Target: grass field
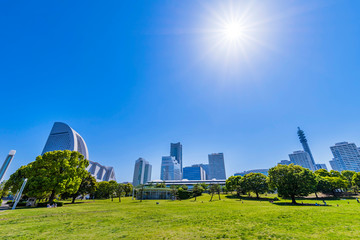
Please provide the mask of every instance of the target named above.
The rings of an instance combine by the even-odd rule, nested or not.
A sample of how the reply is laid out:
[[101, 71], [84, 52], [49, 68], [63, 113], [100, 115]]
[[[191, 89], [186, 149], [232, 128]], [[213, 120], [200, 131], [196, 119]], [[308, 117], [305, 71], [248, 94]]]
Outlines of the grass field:
[[[285, 201], [277, 202], [273, 204], [267, 201], [247, 200], [241, 201], [223, 196], [221, 200], [209, 202], [210, 196], [205, 194], [195, 200], [176, 201], [160, 200], [161, 201], [147, 200], [141, 203], [124, 197], [122, 202], [107, 200], [86, 201], [76, 204], [67, 204], [63, 207], [50, 209], [44, 208], [21, 209], [13, 211], [9, 210], [0, 212], [0, 239], [116, 239], [120, 238], [129, 239], [222, 239], [227, 238], [244, 239], [360, 239], [360, 204], [353, 200], [328, 200], [327, 203], [333, 206], [300, 206], [282, 205]], [[304, 200], [303, 203], [313, 203], [322, 201], [310, 200]]]

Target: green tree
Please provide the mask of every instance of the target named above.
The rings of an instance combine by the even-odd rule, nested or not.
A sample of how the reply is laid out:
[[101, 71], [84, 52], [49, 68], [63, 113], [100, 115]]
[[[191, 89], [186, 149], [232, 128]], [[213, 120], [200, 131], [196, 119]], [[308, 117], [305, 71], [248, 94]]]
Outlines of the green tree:
[[119, 198], [119, 202], [121, 202], [121, 197], [125, 189], [125, 184], [119, 183], [118, 183], [116, 187], [116, 194]]
[[347, 180], [346, 180], [341, 177], [324, 177], [330, 184], [330, 190], [334, 197], [336, 197], [336, 191], [339, 190], [346, 189], [348, 185], [348, 184]]
[[196, 201], [196, 197], [201, 195], [202, 194], [204, 190], [200, 184], [195, 184], [193, 187], [192, 191], [193, 193], [193, 197], [195, 197], [195, 201]]
[[221, 200], [220, 196], [221, 188], [219, 184], [211, 184], [209, 188], [209, 192], [211, 195], [210, 203], [212, 201], [213, 197], [214, 194], [217, 193], [218, 193], [219, 197], [219, 200]]
[[209, 185], [205, 183], [202, 183], [200, 184], [201, 186], [204, 190], [205, 191], [207, 191], [209, 187]]
[[110, 181], [109, 182], [109, 194], [111, 198], [112, 202], [114, 197], [116, 195], [116, 191], [118, 186], [118, 183], [116, 181], [112, 180]]
[[166, 186], [165, 182], [161, 182], [163, 183], [156, 183], [156, 188], [166, 188]]
[[88, 194], [94, 194], [95, 190], [96, 192], [97, 183], [95, 178], [88, 172], [84, 178], [83, 178], [79, 188], [77, 192], [72, 196], [72, 203], [74, 203], [76, 198], [79, 196], [84, 196]]
[[[320, 193], [328, 194], [332, 192], [331, 183], [327, 180], [328, 176], [324, 177], [320, 176], [321, 175], [316, 175], [316, 190], [315, 193], [317, 199], [318, 197], [317, 192], [322, 192]], [[316, 170], [315, 173], [316, 174]]]
[[171, 185], [170, 188], [172, 190], [170, 190], [172, 198], [175, 200], [176, 200], [178, 192], [178, 190], [179, 186], [173, 185]]
[[288, 165], [278, 165], [274, 167], [269, 170], [269, 184], [271, 188], [277, 189], [279, 195], [286, 197], [290, 197], [292, 199], [292, 203], [296, 204], [295, 196], [306, 196], [316, 191], [316, 178], [313, 172], [308, 169], [302, 167], [294, 164]]
[[319, 169], [314, 172], [315, 174], [316, 175], [322, 177], [326, 177], [330, 176], [330, 173], [325, 169]]
[[[27, 172], [29, 171], [30, 167], [30, 165], [25, 165], [27, 166], [22, 166], [14, 172], [6, 182], [4, 186], [4, 190], [9, 191], [10, 191], [15, 195], [18, 190], [20, 189], [23, 182], [25, 178], [27, 178], [29, 174]], [[26, 194], [28, 189], [28, 183], [25, 187], [24, 191], [23, 189], [23, 194], [27, 195]]]
[[61, 195], [61, 196], [63, 199], [72, 198], [72, 203], [75, 203], [76, 198], [80, 196], [84, 196], [87, 194], [94, 194], [95, 190], [96, 190], [97, 184], [96, 180], [88, 171], [86, 175], [83, 179], [76, 193], [72, 194], [66, 192], [62, 194]]
[[358, 190], [360, 187], [360, 173], [358, 172], [359, 173], [355, 173], [353, 176], [352, 181], [352, 185]]
[[226, 188], [230, 191], [234, 191], [234, 189], [237, 193], [237, 196], [240, 197], [240, 194], [242, 190], [241, 187], [241, 176], [232, 176], [227, 179], [225, 184]]
[[9, 185], [12, 189], [19, 189], [21, 185], [19, 185], [23, 178], [28, 178], [25, 194], [30, 197], [42, 198], [49, 195], [49, 201], [51, 204], [57, 195], [67, 192], [73, 194], [77, 192], [83, 178], [87, 173], [86, 168], [89, 164], [88, 160], [84, 159], [84, 156], [78, 152], [74, 151], [65, 150], [63, 151], [58, 151], [48, 152], [43, 155], [38, 156], [34, 162], [22, 167], [12, 175]]
[[124, 185], [124, 188], [125, 196], [130, 196], [130, 194], [133, 190], [133, 185], [130, 183], [128, 183]]
[[267, 177], [264, 174], [260, 173], [250, 173], [243, 176], [243, 178], [241, 180], [243, 184], [243, 185], [248, 192], [253, 192], [255, 193], [257, 198], [259, 198], [259, 194], [262, 194], [268, 191]]
[[341, 172], [342, 177], [347, 180], [348, 184], [347, 183], [349, 189], [350, 188], [353, 186], [352, 183], [352, 179], [354, 175], [357, 172], [353, 171], [345, 170]]
[[330, 173], [330, 177], [342, 177], [341, 173], [339, 171], [331, 170]]
[[109, 198], [110, 194], [109, 182], [107, 181], [102, 181], [97, 184], [97, 188], [94, 194], [95, 198], [100, 199], [105, 199]]

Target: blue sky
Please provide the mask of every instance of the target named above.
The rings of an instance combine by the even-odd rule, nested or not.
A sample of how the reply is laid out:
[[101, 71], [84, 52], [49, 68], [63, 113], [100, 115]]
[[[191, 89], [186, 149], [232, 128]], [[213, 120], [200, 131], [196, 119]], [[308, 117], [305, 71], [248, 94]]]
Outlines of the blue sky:
[[[360, 143], [360, 113], [358, 109], [360, 82], [360, 4], [355, 1], [275, 1], [268, 2], [182, 1], [66, 1], [4, 1], [0, 2], [0, 78], [1, 84], [0, 153], [4, 159], [10, 149], [17, 149], [17, 154], [7, 173], [7, 177], [19, 167], [33, 161], [41, 152], [54, 121], [65, 122], [82, 135], [88, 145], [90, 159], [114, 167], [118, 181], [131, 181], [135, 159], [142, 156], [153, 165], [153, 179], [159, 178], [161, 156], [168, 155], [170, 143], [180, 141], [183, 145], [184, 166], [207, 161], [207, 154], [215, 152], [224, 152], [227, 176], [248, 169], [273, 167], [279, 160], [288, 159], [288, 154], [301, 148], [296, 132], [298, 125], [305, 131], [316, 162], [327, 164], [332, 157], [329, 146], [341, 141]], [[245, 18], [245, 36], [236, 46], [220, 37], [218, 31], [231, 15]]]

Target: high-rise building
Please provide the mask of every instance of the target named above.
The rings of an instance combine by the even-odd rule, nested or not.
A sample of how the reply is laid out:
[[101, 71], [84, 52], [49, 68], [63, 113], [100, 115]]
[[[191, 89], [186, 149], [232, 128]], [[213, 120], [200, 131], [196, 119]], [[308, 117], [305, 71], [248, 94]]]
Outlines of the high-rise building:
[[331, 166], [333, 169], [338, 171], [349, 170], [357, 172], [360, 172], [360, 153], [357, 147], [354, 143], [342, 142], [338, 143], [336, 143], [335, 146], [331, 146], [330, 148], [334, 157], [334, 159], [330, 162]]
[[178, 143], [171, 143], [170, 150], [170, 156], [174, 157], [176, 161], [177, 161], [180, 166], [181, 175], [183, 171], [182, 152], [182, 145], [179, 141]]
[[187, 167], [184, 167], [183, 170], [183, 179], [192, 180], [206, 180], [206, 173], [204, 169], [202, 168], [201, 164], [198, 164]]
[[151, 181], [151, 173], [152, 167], [149, 163], [149, 162], [142, 158], [140, 158], [136, 160], [134, 170], [133, 181], [133, 185], [136, 186], [141, 184], [145, 184], [150, 181]]
[[174, 157], [170, 156], [163, 156], [162, 158], [161, 171], [160, 176], [161, 180], [165, 181], [168, 180], [181, 180], [181, 176], [180, 165], [176, 159]]
[[291, 154], [289, 154], [289, 156], [291, 163], [296, 164], [294, 165], [299, 165], [305, 168], [307, 168], [313, 171], [315, 171], [316, 170], [314, 164], [313, 166], [311, 158], [308, 152], [304, 151], [295, 151]]
[[64, 123], [60, 122], [55, 122], [53, 126], [49, 136], [43, 150], [42, 155], [47, 152], [59, 150], [65, 150], [76, 151], [82, 154], [85, 159], [89, 160], [89, 165], [87, 169], [91, 174], [97, 181], [105, 181], [116, 180], [114, 171], [113, 167], [104, 166], [96, 162], [90, 161], [89, 159], [89, 155], [87, 146], [83, 138], [74, 130], [68, 125]]
[[311, 161], [311, 164], [314, 166], [311, 168], [315, 169], [315, 162], [312, 154], [310, 149], [305, 135], [303, 130], [299, 129], [301, 128], [299, 126], [298, 129], [297, 133], [299, 137], [299, 139], [303, 147], [303, 150], [308, 153]]
[[53, 126], [49, 136], [43, 150], [42, 155], [47, 152], [58, 150], [64, 150], [77, 151], [83, 155], [85, 159], [89, 159], [88, 149], [86, 144], [83, 138], [75, 131], [71, 127], [64, 123], [60, 122], [55, 122]]
[[315, 164], [315, 166], [316, 170], [323, 169], [328, 170], [326, 164]]
[[224, 157], [223, 153], [213, 153], [208, 155], [209, 167], [209, 179], [215, 179], [219, 180], [226, 179], [225, 166], [224, 161]]
[[267, 176], [268, 174], [269, 169], [252, 169], [254, 170], [249, 170], [233, 174], [235, 175], [233, 176], [243, 176], [250, 173], [259, 173], [263, 174]]
[[206, 177], [205, 178], [206, 180], [210, 180], [209, 175], [209, 164], [197, 164], [200, 166], [204, 169]]
[[291, 161], [289, 160], [282, 160], [277, 164], [284, 165], [290, 165], [291, 163]]

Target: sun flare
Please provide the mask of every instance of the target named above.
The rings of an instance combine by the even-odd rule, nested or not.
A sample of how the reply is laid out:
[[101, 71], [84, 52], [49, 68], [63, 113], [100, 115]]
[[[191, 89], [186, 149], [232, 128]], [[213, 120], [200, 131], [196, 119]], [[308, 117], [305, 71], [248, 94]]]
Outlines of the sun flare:
[[237, 22], [230, 22], [232, 23], [227, 23], [224, 27], [223, 32], [225, 39], [231, 41], [235, 41], [239, 40], [244, 37], [244, 26]]

